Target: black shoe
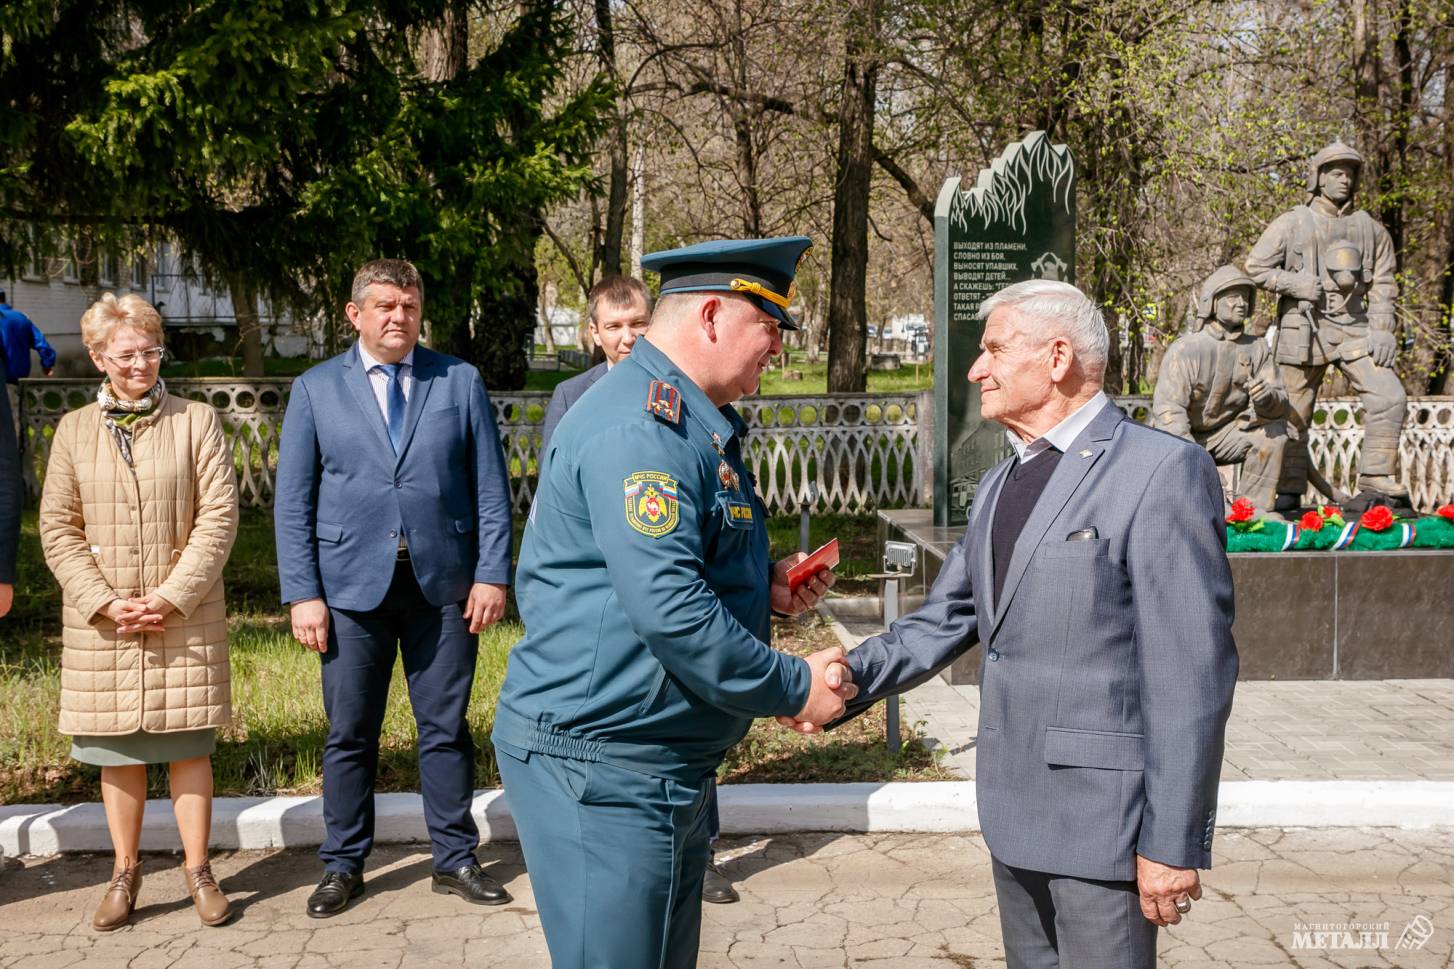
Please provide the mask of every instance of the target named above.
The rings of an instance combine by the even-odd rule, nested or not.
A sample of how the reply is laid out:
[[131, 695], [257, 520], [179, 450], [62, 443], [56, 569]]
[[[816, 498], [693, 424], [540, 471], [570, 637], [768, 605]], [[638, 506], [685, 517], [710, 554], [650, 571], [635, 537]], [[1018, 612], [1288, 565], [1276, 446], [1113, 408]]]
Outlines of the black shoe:
[[710, 861], [706, 868], [702, 889], [702, 900], [707, 903], [720, 904], [728, 904], [738, 902], [741, 897], [731, 882], [720, 870], [714, 861]]
[[455, 894], [474, 904], [489, 905], [501, 905], [513, 901], [509, 892], [477, 864], [470, 864], [451, 872], [434, 871], [432, 877], [432, 891], [441, 894]]
[[327, 872], [307, 901], [307, 913], [310, 917], [319, 918], [331, 917], [343, 911], [350, 901], [362, 895], [364, 891], [362, 873]]

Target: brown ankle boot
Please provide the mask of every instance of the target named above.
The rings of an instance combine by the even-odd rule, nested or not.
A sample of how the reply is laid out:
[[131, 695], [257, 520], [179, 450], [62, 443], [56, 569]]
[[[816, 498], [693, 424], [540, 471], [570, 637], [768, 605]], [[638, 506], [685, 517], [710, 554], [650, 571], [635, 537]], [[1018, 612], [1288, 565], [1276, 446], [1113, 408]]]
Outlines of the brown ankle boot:
[[142, 881], [141, 862], [124, 859], [122, 870], [114, 874], [105, 894], [93, 917], [93, 927], [98, 931], [109, 931], [117, 929], [129, 922]]
[[187, 868], [184, 862], [183, 871], [186, 885], [200, 919], [206, 926], [217, 926], [226, 922], [231, 916], [230, 903], [220, 889], [210, 868], [210, 862], [205, 862], [198, 868]]

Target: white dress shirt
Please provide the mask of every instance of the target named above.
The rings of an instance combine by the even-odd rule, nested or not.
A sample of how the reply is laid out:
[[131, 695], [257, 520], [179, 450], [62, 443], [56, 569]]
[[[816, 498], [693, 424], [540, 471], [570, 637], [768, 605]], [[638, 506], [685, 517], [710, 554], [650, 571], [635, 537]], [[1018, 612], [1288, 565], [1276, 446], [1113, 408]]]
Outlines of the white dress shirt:
[[[382, 363], [370, 355], [361, 342], [357, 343], [359, 355], [369, 379], [371, 388], [387, 425], [388, 410], [387, 399], [389, 376]], [[413, 348], [400, 361], [400, 381], [406, 402], [411, 397], [413, 383], [412, 370]]]
[[[390, 378], [383, 364], [369, 354], [360, 341], [358, 347], [359, 355], [370, 381], [370, 385], [378, 404], [386, 425], [388, 421], [388, 408], [387, 397]], [[412, 367], [413, 349], [411, 349], [400, 362], [400, 380], [402, 391], [407, 403], [412, 391]], [[401, 554], [408, 548], [405, 533], [401, 530], [398, 544]]]
[[1022, 465], [1052, 447], [1064, 453], [1081, 433], [1085, 430], [1102, 407], [1109, 401], [1104, 391], [1098, 391], [1092, 398], [1041, 436], [1027, 443], [1011, 430], [1006, 431], [1007, 438]]

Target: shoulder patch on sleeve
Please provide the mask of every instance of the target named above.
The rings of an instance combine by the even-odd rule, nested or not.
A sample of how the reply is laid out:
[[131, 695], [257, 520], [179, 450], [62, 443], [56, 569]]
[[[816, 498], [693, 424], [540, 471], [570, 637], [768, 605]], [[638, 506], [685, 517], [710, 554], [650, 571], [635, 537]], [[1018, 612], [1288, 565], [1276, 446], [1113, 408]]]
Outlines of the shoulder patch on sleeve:
[[680, 420], [681, 395], [677, 388], [660, 380], [653, 380], [649, 386], [646, 410], [658, 418], [670, 424], [677, 424]]
[[647, 537], [658, 538], [670, 533], [676, 528], [679, 521], [679, 508], [677, 494], [677, 480], [664, 473], [656, 471], [637, 471], [624, 478], [624, 499], [626, 520], [631, 527]]

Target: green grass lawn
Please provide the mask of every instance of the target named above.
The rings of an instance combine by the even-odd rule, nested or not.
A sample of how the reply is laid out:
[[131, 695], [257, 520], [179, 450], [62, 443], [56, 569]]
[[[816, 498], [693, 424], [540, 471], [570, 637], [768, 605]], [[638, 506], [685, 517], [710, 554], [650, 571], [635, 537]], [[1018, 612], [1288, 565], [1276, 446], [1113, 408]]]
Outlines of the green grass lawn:
[[[327, 725], [322, 706], [317, 657], [294, 643], [278, 599], [271, 515], [244, 510], [238, 538], [224, 574], [230, 617], [234, 724], [220, 735], [214, 766], [217, 795], [317, 794]], [[56, 732], [59, 691], [59, 591], [41, 557], [33, 510], [23, 520], [20, 573], [14, 610], [0, 627], [0, 804], [97, 800], [100, 770], [69, 759], [69, 738]], [[906, 743], [897, 756], [887, 753], [881, 707], [825, 738], [804, 738], [761, 720], [727, 758], [720, 773], [727, 782], [773, 782], [929, 780], [949, 777], [920, 744]], [[505, 621], [482, 633], [469, 719], [476, 746], [476, 785], [485, 787], [499, 784], [488, 736], [509, 650], [523, 633], [512, 604]], [[401, 667], [396, 668], [385, 719], [379, 773], [380, 791], [417, 790], [416, 736]], [[873, 584], [861, 576], [877, 570], [876, 526], [872, 517], [820, 515], [810, 521], [813, 547], [837, 535], [845, 553], [838, 590], [873, 591]], [[774, 646], [801, 655], [837, 643], [827, 622], [812, 614], [799, 619], [775, 621]], [[798, 548], [798, 521], [795, 516], [769, 522], [774, 558]], [[156, 767], [151, 774], [152, 796], [166, 797], [165, 770]]]
[[[242, 357], [208, 358], [200, 360], [178, 360], [169, 362], [162, 367], [161, 375], [167, 379], [180, 379], [204, 377], [240, 377], [242, 373]], [[269, 377], [291, 377], [299, 375], [318, 362], [305, 357], [283, 358], [269, 356], [264, 358], [264, 376]]]
[[[819, 395], [827, 392], [827, 359], [825, 354], [815, 363], [810, 363], [801, 351], [794, 351], [787, 368], [775, 368], [764, 373], [758, 393], [762, 395]], [[905, 393], [931, 389], [933, 385], [933, 363], [905, 366], [889, 371], [869, 371], [867, 379], [868, 393]], [[802, 380], [785, 379], [787, 374], [794, 371], [802, 373]]]

